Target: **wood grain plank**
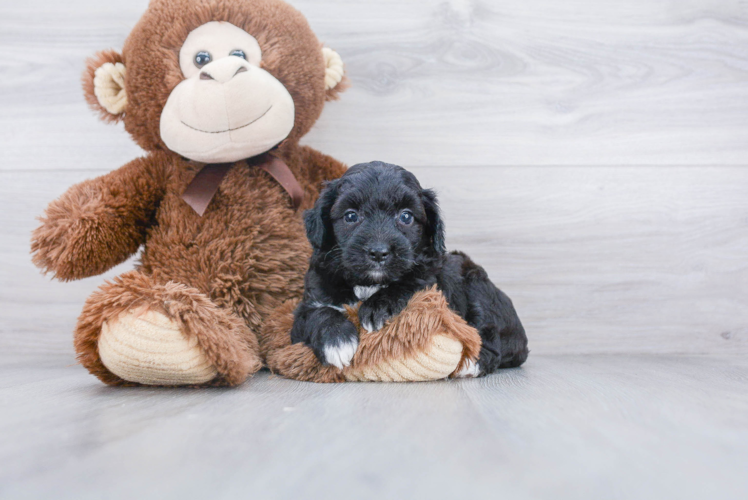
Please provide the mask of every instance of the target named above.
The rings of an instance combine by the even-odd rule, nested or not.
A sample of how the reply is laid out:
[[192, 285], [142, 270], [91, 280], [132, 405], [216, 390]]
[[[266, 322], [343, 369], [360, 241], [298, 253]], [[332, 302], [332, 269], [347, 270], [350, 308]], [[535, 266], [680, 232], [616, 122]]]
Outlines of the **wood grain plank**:
[[295, 382], [261, 374], [235, 390], [124, 389], [104, 387], [79, 367], [65, 368], [53, 363], [32, 369], [22, 366], [2, 370], [11, 383], [0, 389], [0, 431], [5, 439], [0, 451], [0, 496], [7, 498], [298, 498], [454, 498], [458, 497], [662, 499], [743, 498], [748, 492], [745, 470], [748, 442], [748, 364], [745, 357], [593, 356], [536, 356], [522, 369], [506, 370], [485, 379], [421, 384], [357, 384], [325, 385]]
[[[293, 3], [308, 17], [319, 38], [342, 53], [354, 86], [340, 101], [329, 105], [307, 142], [349, 163], [379, 159], [415, 166], [438, 165], [704, 165], [748, 163], [748, 98], [748, 4], [744, 1], [651, 1], [529, 0], [525, 2], [448, 0], [441, 2], [422, 0], [366, 2], [301, 0]], [[36, 0], [4, 6], [0, 18], [0, 49], [5, 55], [0, 62], [0, 135], [4, 150], [0, 169], [114, 168], [139, 153], [121, 127], [99, 125], [82, 100], [79, 81], [85, 58], [97, 50], [120, 46], [146, 5], [145, 0], [122, 2]]]
[[[494, 281], [512, 297], [529, 333], [533, 354], [602, 352], [747, 354], [748, 345], [748, 265], [744, 254], [748, 244], [748, 169], [739, 167], [444, 167], [413, 168], [423, 185], [436, 188], [439, 193], [447, 226], [447, 247], [465, 251], [486, 268]], [[104, 280], [97, 277], [73, 283], [57, 283], [41, 276], [31, 264], [28, 253], [29, 235], [45, 205], [72, 183], [101, 173], [90, 171], [0, 172], [0, 197], [9, 208], [1, 226], [4, 238], [0, 243], [0, 314], [3, 318], [1, 342], [4, 347], [18, 353], [55, 352], [70, 357], [70, 333], [85, 298]], [[110, 277], [133, 265], [127, 263], [106, 274]]]

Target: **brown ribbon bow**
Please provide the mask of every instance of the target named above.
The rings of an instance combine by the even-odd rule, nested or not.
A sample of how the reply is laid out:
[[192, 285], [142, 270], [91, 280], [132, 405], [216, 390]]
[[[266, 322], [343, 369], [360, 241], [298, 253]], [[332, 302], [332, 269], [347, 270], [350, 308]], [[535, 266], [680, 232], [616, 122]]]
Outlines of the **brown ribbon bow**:
[[[223, 163], [221, 164], [207, 164], [200, 170], [187, 187], [182, 196], [184, 200], [198, 215], [202, 216], [217, 191], [219, 186], [234, 163]], [[304, 191], [291, 170], [281, 159], [268, 153], [245, 161], [250, 167], [257, 166], [261, 168], [276, 180], [290, 196], [295, 210], [297, 210], [303, 201]]]

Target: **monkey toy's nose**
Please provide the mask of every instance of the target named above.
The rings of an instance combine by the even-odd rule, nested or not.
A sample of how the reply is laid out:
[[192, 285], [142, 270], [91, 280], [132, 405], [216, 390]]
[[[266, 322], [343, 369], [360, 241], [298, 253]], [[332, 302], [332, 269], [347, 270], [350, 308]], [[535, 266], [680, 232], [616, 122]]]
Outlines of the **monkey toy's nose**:
[[224, 84], [234, 78], [237, 74], [248, 71], [248, 64], [245, 60], [238, 57], [231, 56], [219, 59], [203, 67], [199, 74], [200, 80], [213, 80]]
[[368, 251], [370, 259], [377, 263], [384, 263], [388, 258], [390, 254], [390, 250], [389, 246], [383, 243], [376, 243], [370, 247]]

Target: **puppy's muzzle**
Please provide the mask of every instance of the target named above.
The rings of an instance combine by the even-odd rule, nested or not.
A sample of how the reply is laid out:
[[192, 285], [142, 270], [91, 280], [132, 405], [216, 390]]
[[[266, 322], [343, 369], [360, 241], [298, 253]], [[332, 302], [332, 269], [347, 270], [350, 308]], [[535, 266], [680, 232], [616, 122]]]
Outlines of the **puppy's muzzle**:
[[391, 250], [390, 246], [384, 243], [380, 242], [369, 246], [368, 251], [368, 256], [371, 261], [377, 264], [385, 264], [389, 258], [391, 254]]

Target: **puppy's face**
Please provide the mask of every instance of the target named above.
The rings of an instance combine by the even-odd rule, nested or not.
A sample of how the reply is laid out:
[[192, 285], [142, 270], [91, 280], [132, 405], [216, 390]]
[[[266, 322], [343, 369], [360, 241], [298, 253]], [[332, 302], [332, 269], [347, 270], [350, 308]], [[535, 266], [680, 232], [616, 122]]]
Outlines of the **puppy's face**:
[[379, 176], [358, 175], [343, 185], [343, 189], [330, 212], [335, 239], [341, 250], [341, 262], [349, 278], [357, 285], [388, 283], [397, 280], [414, 265], [415, 256], [423, 247], [424, 226], [427, 222], [424, 208], [418, 192], [401, 182], [396, 172], [388, 172]]
[[321, 195], [315, 207], [306, 217], [308, 235], [317, 252], [327, 252], [350, 285], [387, 284], [398, 280], [420, 261], [444, 252], [443, 229], [434, 193], [423, 189], [412, 174], [399, 167], [378, 162], [351, 167], [344, 176], [328, 185]]

